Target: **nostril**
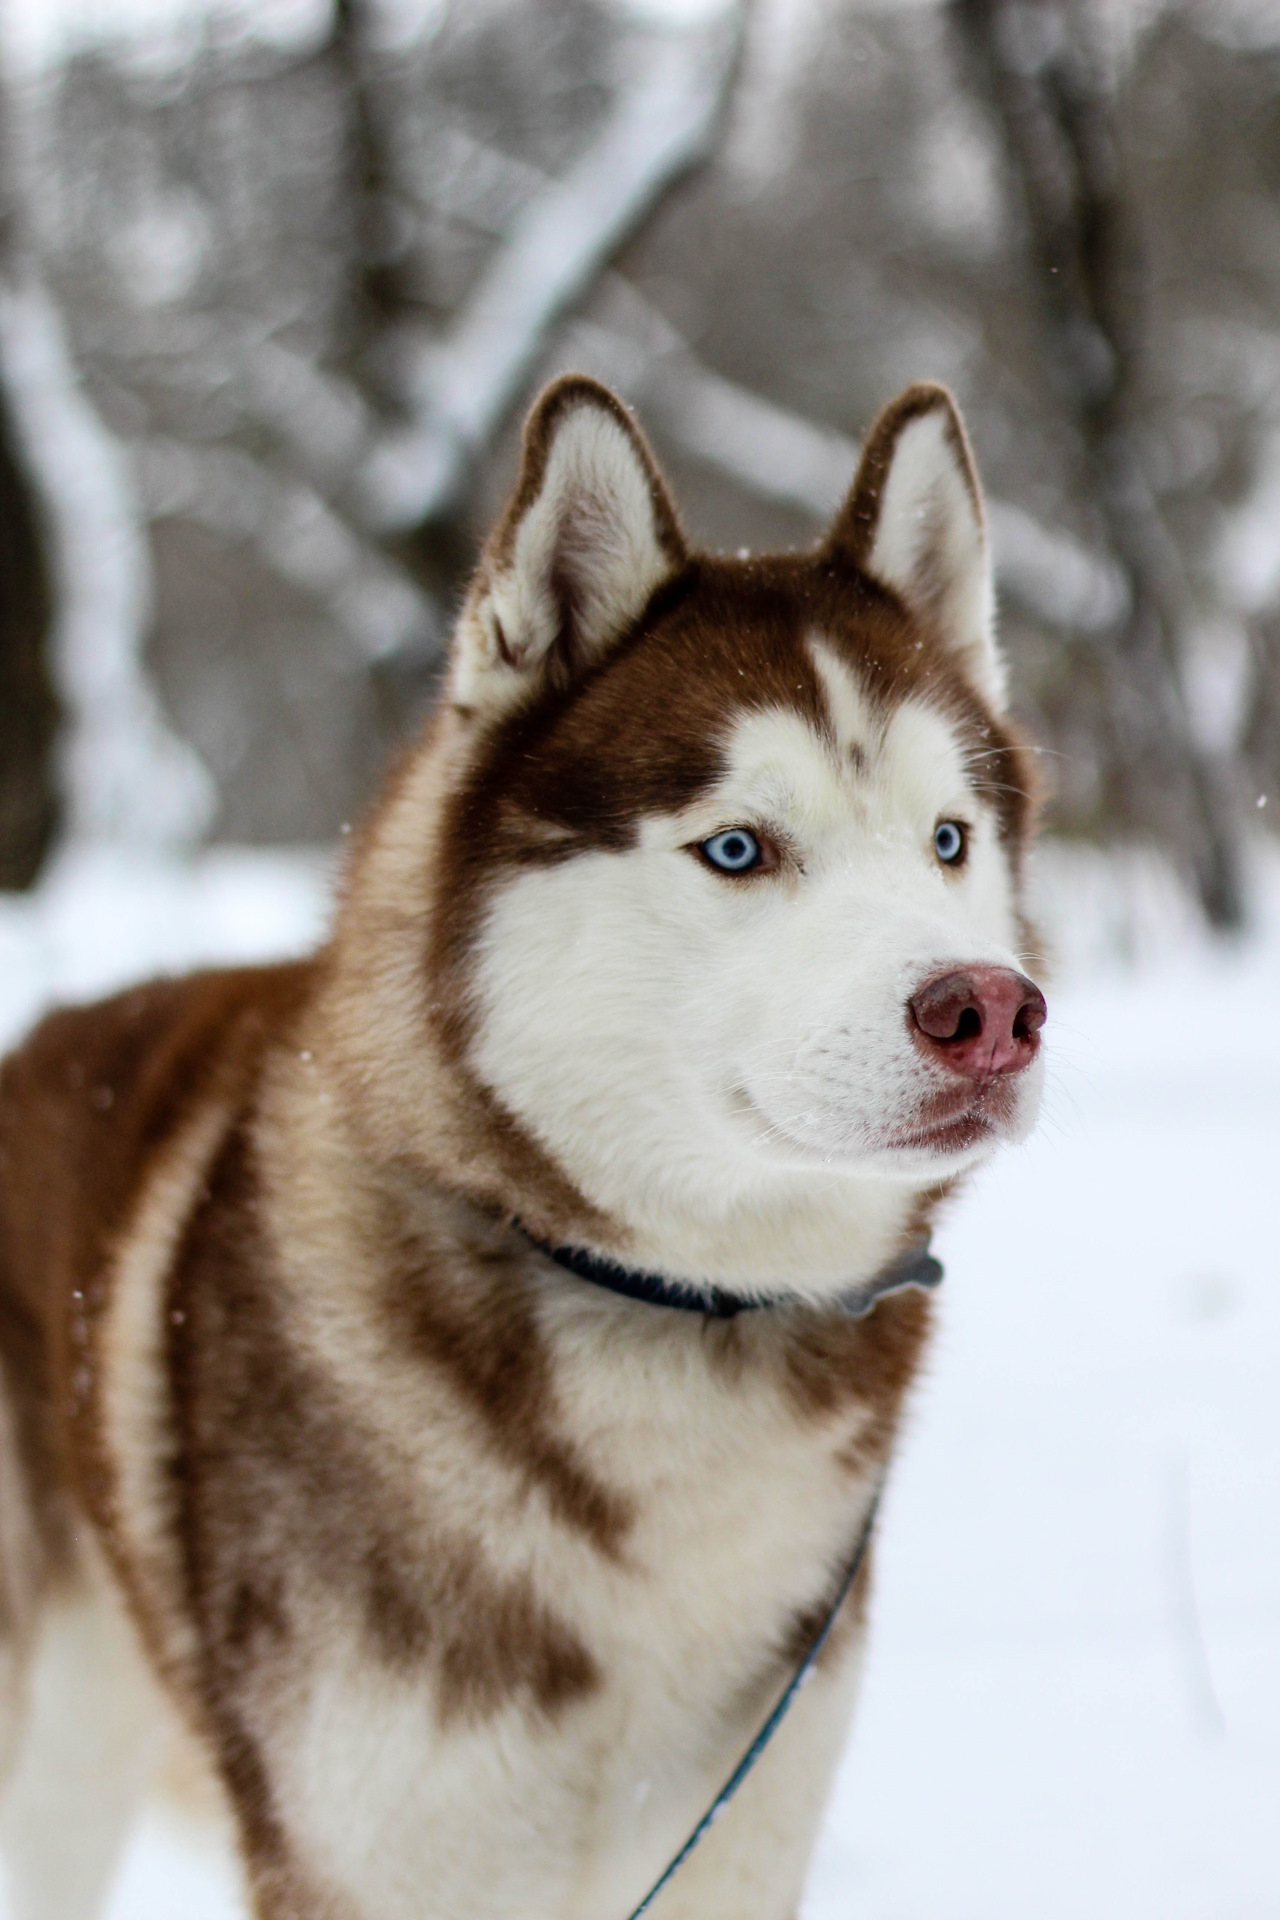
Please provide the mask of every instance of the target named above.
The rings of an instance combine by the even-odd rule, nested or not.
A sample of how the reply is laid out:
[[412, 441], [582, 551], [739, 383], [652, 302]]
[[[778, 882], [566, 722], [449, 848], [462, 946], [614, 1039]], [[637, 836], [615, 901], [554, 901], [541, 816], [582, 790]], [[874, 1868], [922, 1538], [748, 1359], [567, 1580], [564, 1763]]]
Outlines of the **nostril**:
[[1033, 987], [1025, 997], [1015, 1016], [1012, 1031], [1015, 1039], [1032, 1042], [1044, 1024], [1047, 1016], [1047, 1008], [1043, 995]]
[[952, 972], [925, 982], [908, 1003], [910, 1016], [921, 1033], [936, 1044], [945, 1047], [953, 1047], [982, 1036], [984, 1020], [981, 1000], [967, 972]]
[[982, 1019], [978, 1007], [969, 1004], [962, 1011], [951, 1039], [957, 1041], [980, 1037], [982, 1030]]

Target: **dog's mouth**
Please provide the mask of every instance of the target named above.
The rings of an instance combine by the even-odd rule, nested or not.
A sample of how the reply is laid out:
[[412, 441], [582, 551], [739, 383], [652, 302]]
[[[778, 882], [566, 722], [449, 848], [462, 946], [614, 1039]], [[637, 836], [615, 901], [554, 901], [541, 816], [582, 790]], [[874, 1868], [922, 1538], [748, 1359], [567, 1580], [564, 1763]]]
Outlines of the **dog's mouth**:
[[967, 1153], [1004, 1135], [1016, 1120], [1019, 1103], [1019, 1088], [1007, 1080], [993, 1080], [975, 1090], [951, 1091], [930, 1095], [911, 1124], [894, 1129], [885, 1144], [894, 1149], [948, 1156]]
[[993, 1139], [996, 1129], [992, 1122], [980, 1114], [970, 1113], [959, 1118], [930, 1127], [903, 1130], [892, 1135], [886, 1143], [890, 1149], [929, 1153], [940, 1156], [952, 1156], [966, 1152]]
[[875, 1137], [859, 1127], [856, 1136], [822, 1141], [806, 1137], [766, 1110], [744, 1085], [729, 1089], [726, 1100], [737, 1124], [749, 1128], [753, 1145], [789, 1160], [813, 1161], [816, 1154], [826, 1164], [860, 1161], [886, 1153], [953, 1160], [993, 1146], [1019, 1129], [1020, 1087], [1001, 1078], [982, 1086], [934, 1091], [922, 1099], [909, 1120], [890, 1124]]

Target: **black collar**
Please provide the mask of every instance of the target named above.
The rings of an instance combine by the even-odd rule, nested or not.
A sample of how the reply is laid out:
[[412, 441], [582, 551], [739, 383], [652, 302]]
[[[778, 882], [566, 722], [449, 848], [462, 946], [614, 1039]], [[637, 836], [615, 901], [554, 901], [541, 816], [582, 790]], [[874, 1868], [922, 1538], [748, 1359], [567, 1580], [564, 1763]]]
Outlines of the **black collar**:
[[[531, 1235], [518, 1221], [514, 1224], [547, 1256], [576, 1277], [620, 1295], [652, 1305], [702, 1314], [710, 1318], [729, 1319], [740, 1313], [770, 1305], [795, 1304], [793, 1300], [762, 1301], [750, 1299], [716, 1286], [704, 1287], [651, 1272], [629, 1269], [608, 1257], [571, 1245], [554, 1246]], [[870, 1311], [880, 1298], [907, 1287], [936, 1288], [943, 1276], [942, 1264], [930, 1254], [927, 1236], [896, 1257], [869, 1280], [838, 1296], [834, 1304], [851, 1317], [860, 1317]]]

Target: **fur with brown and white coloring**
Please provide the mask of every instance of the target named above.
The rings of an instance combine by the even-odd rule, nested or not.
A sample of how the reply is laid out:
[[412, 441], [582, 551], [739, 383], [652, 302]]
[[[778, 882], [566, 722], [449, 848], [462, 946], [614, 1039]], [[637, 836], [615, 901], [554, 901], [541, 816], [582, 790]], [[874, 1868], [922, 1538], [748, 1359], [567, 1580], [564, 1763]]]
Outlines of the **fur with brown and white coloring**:
[[[90, 1920], [167, 1714], [217, 1779], [262, 1920], [622, 1920], [719, 1786], [803, 1650], [860, 1526], [928, 1332], [928, 1302], [906, 1291], [853, 1321], [834, 1299], [916, 1237], [948, 1182], [1033, 1120], [1037, 1070], [966, 1091], [966, 1144], [943, 1151], [929, 1131], [961, 1098], [913, 1039], [905, 1003], [924, 978], [950, 965], [1021, 965], [1020, 861], [1032, 813], [1027, 757], [1004, 719], [979, 492], [958, 416], [941, 388], [913, 387], [876, 424], [847, 504], [814, 554], [725, 560], [689, 552], [650, 452], [613, 396], [577, 377], [549, 388], [529, 420], [521, 478], [461, 613], [445, 698], [358, 839], [331, 944], [311, 962], [165, 982], [47, 1020], [0, 1072], [0, 1547], [10, 1854], [17, 1920]], [[792, 1916], [854, 1691], [868, 1582], [861, 1578], [816, 1676], [736, 1803], [658, 1902], [660, 1920]], [[776, 1302], [723, 1323], [621, 1299], [567, 1276], [512, 1224], [542, 1238]], [[735, 824], [769, 845], [767, 869], [738, 880], [711, 871], [697, 846]], [[58, 1812], [59, 1770], [108, 1711], [127, 1765], [82, 1764]], [[932, 849], [938, 819], [966, 822], [968, 858], [947, 871]]]

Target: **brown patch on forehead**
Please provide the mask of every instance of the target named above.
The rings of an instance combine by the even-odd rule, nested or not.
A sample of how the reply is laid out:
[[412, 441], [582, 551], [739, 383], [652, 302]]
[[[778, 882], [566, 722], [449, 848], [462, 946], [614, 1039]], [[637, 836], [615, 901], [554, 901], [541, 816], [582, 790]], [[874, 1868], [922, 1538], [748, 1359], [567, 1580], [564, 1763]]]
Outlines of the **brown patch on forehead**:
[[685, 809], [725, 774], [729, 737], [744, 714], [781, 707], [797, 711], [824, 737], [832, 732], [825, 696], [805, 643], [816, 595], [825, 598], [821, 571], [812, 560], [781, 558], [744, 562], [698, 559], [657, 595], [637, 629], [572, 688], [551, 686], [495, 729], [453, 802], [445, 833], [446, 856], [439, 894], [446, 909], [433, 917], [432, 973], [444, 986], [464, 969], [485, 891], [497, 876], [514, 868], [557, 864], [587, 851], [621, 852], [634, 845], [642, 817]]
[[819, 562], [828, 608], [820, 634], [853, 671], [871, 708], [885, 720], [908, 699], [933, 708], [955, 727], [970, 787], [993, 810], [1000, 835], [1014, 862], [1016, 875], [1034, 824], [1040, 788], [1030, 750], [1016, 725], [990, 708], [963, 672], [959, 659], [924, 622], [913, 616], [892, 593], [857, 572], [836, 554]]
[[[1015, 728], [991, 710], [967, 679], [955, 655], [890, 592], [836, 555], [693, 561], [656, 599], [640, 628], [575, 689], [550, 691], [499, 730], [469, 786], [467, 825], [476, 859], [490, 866], [555, 864], [587, 850], [622, 851], [634, 844], [641, 818], [685, 809], [724, 776], [732, 732], [747, 714], [777, 709], [795, 711], [829, 746], [835, 743], [835, 724], [808, 642], [819, 633], [851, 669], [872, 710], [886, 718], [908, 698], [936, 708], [956, 729], [972, 787], [993, 808], [1002, 837], [1016, 856], [1030, 834], [1036, 786], [1030, 758]], [[851, 742], [847, 755], [856, 768], [866, 763], [864, 747]]]
[[1015, 731], [984, 704], [951, 655], [892, 593], [829, 550], [810, 556], [762, 556], [746, 561], [697, 558], [659, 592], [634, 632], [572, 687], [552, 685], [494, 730], [451, 806], [442, 887], [449, 909], [435, 916], [431, 968], [438, 978], [465, 964], [483, 890], [505, 869], [560, 863], [589, 850], [621, 852], [635, 844], [641, 818], [685, 809], [726, 773], [726, 748], [736, 725], [749, 713], [779, 708], [794, 710], [827, 742], [835, 741], [834, 723], [807, 641], [819, 633], [854, 671], [869, 704], [885, 716], [909, 697], [934, 706], [957, 727], [976, 791], [991, 800], [1005, 838], [1017, 849], [1029, 834], [1034, 784], [1028, 757]]
[[[825, 698], [805, 645], [810, 565], [784, 561], [748, 563], [703, 560], [694, 564], [656, 600], [644, 625], [573, 692], [549, 694], [514, 718], [496, 738], [476, 779], [490, 799], [502, 834], [499, 855], [540, 863], [591, 847], [617, 851], [633, 843], [640, 818], [684, 809], [725, 773], [727, 743], [743, 714], [775, 708], [794, 709], [821, 733], [830, 730]], [[549, 825], [566, 837], [559, 843], [547, 839]]]

